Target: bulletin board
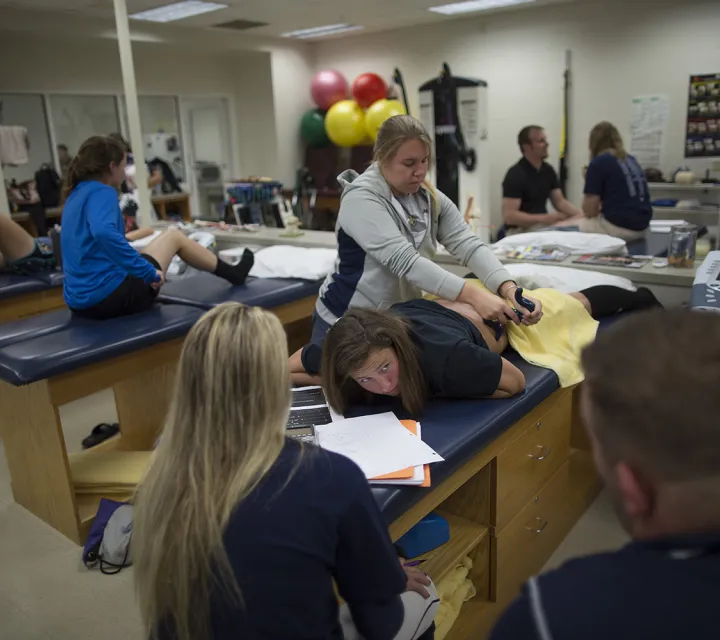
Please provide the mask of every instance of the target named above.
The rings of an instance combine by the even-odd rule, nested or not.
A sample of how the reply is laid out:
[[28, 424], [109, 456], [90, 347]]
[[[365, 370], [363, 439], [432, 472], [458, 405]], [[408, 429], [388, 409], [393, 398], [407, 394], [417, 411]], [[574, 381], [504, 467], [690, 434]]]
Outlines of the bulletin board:
[[690, 76], [686, 131], [686, 144], [685, 157], [720, 157], [720, 74]]

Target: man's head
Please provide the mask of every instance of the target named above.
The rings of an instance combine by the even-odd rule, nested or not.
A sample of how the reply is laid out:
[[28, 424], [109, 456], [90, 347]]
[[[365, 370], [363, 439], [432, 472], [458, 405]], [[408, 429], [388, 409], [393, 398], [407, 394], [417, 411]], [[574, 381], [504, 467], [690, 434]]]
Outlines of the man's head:
[[582, 359], [586, 376], [582, 392], [581, 412], [593, 446], [596, 465], [612, 495], [619, 516], [630, 535], [639, 539], [720, 530], [720, 317], [716, 314], [682, 310], [640, 313], [603, 333], [584, 351]]
[[62, 161], [69, 158], [69, 154], [68, 147], [64, 144], [59, 144], [58, 143], [57, 148], [58, 155], [61, 161]]
[[537, 162], [544, 160], [548, 157], [548, 152], [549, 144], [544, 129], [536, 125], [530, 125], [522, 129], [518, 135], [518, 144], [522, 153], [528, 160]]

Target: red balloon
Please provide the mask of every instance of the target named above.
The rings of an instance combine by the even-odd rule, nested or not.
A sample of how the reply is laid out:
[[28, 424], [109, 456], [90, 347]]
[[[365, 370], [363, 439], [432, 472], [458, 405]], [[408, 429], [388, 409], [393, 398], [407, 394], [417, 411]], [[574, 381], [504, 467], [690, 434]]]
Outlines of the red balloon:
[[352, 93], [355, 100], [361, 107], [365, 109], [371, 106], [375, 102], [386, 97], [388, 88], [384, 80], [376, 74], [372, 73], [365, 73], [358, 76], [354, 81], [352, 85]]
[[333, 70], [323, 70], [315, 74], [311, 82], [311, 94], [314, 101], [319, 108], [324, 111], [328, 110], [335, 103], [348, 97], [348, 87], [347, 82], [343, 75], [337, 71]]

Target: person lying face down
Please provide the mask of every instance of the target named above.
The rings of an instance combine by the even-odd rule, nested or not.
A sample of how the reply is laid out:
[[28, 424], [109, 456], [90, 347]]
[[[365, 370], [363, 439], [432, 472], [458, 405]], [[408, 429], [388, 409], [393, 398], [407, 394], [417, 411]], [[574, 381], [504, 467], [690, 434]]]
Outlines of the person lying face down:
[[499, 354], [507, 347], [507, 338], [503, 335], [496, 340], [492, 329], [484, 324], [469, 306], [464, 304], [417, 299], [393, 305], [389, 310], [351, 309], [329, 329], [322, 351], [318, 345], [308, 345], [303, 351], [302, 359], [305, 370], [312, 375], [322, 370], [322, 381], [329, 403], [335, 411], [342, 413], [352, 404], [370, 400], [374, 394], [399, 397], [407, 411], [414, 416], [419, 416], [428, 397], [457, 398], [506, 398], [524, 391], [525, 381], [523, 373]]

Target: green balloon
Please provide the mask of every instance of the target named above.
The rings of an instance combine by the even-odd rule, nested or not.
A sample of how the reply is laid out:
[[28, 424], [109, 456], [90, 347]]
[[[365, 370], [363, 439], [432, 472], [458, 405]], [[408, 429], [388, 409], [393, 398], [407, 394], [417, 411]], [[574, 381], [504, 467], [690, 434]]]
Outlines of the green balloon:
[[324, 113], [318, 109], [311, 109], [304, 114], [301, 120], [300, 134], [305, 143], [312, 147], [319, 147], [328, 146], [330, 142], [325, 130]]

